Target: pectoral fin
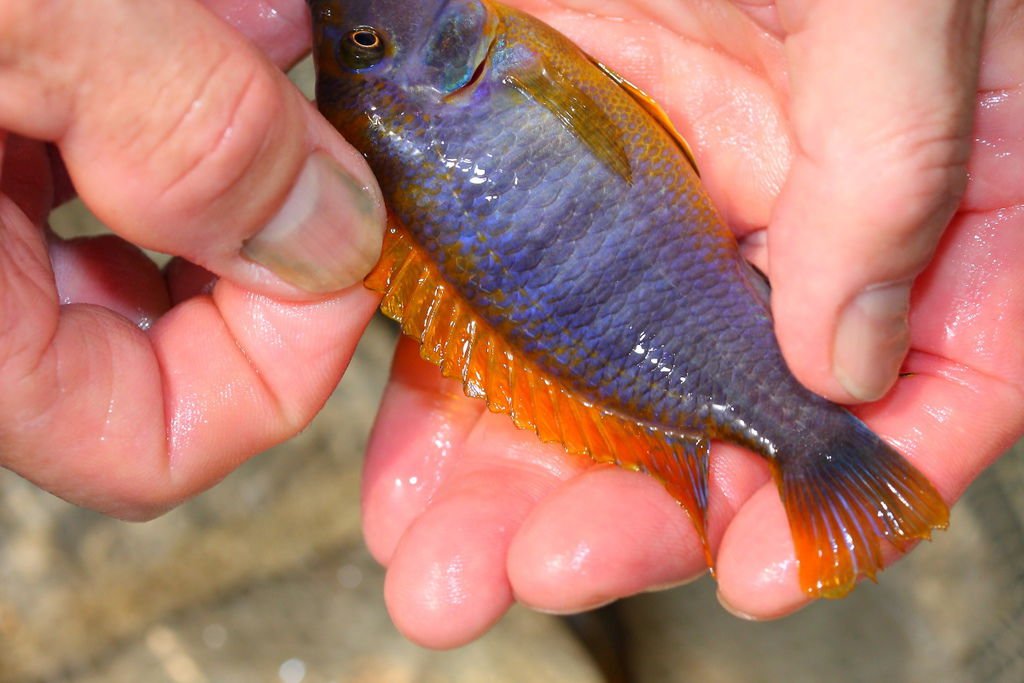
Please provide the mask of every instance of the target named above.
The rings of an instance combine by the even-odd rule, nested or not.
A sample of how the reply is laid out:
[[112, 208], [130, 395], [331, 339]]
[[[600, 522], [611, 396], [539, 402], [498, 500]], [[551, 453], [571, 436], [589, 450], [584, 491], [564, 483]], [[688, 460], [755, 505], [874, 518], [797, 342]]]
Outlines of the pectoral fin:
[[542, 62], [532, 68], [507, 74], [503, 79], [506, 84], [543, 106], [556, 116], [561, 123], [589, 147], [598, 159], [629, 183], [632, 183], [632, 169], [619, 128], [604, 111], [603, 107], [564, 75], [549, 65]]
[[651, 115], [664, 129], [677, 145], [698, 176], [700, 172], [692, 151], [684, 137], [679, 133], [663, 108], [641, 89], [603, 64], [590, 57], [592, 63], [616, 83]]

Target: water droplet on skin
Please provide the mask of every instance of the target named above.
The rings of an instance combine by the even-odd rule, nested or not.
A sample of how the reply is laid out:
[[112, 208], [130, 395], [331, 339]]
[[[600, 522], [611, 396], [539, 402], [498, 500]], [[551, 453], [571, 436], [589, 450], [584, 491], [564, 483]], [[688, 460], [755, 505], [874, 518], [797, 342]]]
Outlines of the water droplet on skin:
[[1007, 101], [1010, 97], [1011, 91], [1007, 90], [998, 90], [990, 93], [982, 97], [979, 102], [980, 107], [984, 109], [989, 109], [997, 107]]

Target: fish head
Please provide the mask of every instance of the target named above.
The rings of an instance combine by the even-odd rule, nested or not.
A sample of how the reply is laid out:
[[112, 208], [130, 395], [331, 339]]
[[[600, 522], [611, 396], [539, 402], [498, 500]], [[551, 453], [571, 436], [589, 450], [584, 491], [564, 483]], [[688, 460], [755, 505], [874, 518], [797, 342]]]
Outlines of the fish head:
[[319, 76], [370, 85], [384, 81], [422, 98], [439, 100], [465, 87], [472, 82], [486, 59], [497, 25], [497, 15], [484, 0], [424, 0], [417, 2], [402, 0], [308, 0], [312, 13], [314, 32], [314, 52]]

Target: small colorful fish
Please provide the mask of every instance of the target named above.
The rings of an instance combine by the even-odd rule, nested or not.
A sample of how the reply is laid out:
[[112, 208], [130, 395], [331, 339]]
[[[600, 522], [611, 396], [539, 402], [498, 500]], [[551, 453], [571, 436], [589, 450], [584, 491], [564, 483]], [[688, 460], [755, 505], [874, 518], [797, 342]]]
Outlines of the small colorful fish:
[[768, 459], [787, 513], [799, 561], [801, 585], [809, 595], [839, 597], [882, 566], [881, 538], [901, 549], [947, 524], [948, 509], [926, 478], [850, 413], [805, 389], [788, 371], [774, 336], [765, 282], [739, 255], [737, 243], [703, 191], [689, 148], [652, 100], [537, 19], [488, 0], [309, 0], [313, 12], [318, 106], [337, 129], [366, 156], [379, 181], [392, 216], [381, 261], [366, 283], [384, 294], [382, 309], [421, 343], [421, 355], [464, 383], [466, 393], [567, 450], [652, 475], [681, 503], [704, 539], [710, 439], [737, 443]]

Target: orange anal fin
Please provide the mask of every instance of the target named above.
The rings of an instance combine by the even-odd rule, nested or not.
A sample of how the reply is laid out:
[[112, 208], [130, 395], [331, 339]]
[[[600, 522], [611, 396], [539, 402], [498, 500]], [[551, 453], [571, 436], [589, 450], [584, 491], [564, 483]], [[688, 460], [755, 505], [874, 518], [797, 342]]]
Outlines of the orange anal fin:
[[707, 565], [713, 570], [714, 564], [707, 535], [707, 518], [709, 475], [709, 444], [706, 438], [685, 433], [670, 433], [653, 430], [648, 436], [649, 447], [642, 455], [642, 469], [658, 479], [675, 499], [684, 507], [697, 529], [703, 548]]
[[788, 518], [799, 565], [799, 577], [802, 589], [810, 596], [833, 598], [844, 597], [862, 576], [873, 579], [883, 565], [882, 539], [886, 540], [903, 552], [916, 540], [930, 538], [933, 529], [947, 527], [949, 509], [929, 481], [901, 456], [873, 435], [871, 440], [863, 439], [854, 442], [860, 447], [838, 447], [828, 457], [789, 466], [776, 464], [773, 471]]
[[568, 452], [589, 456], [596, 462], [613, 463], [627, 469], [645, 472], [659, 480], [690, 516], [702, 541], [709, 566], [712, 562], [705, 529], [708, 494], [708, 442], [702, 435], [667, 431], [590, 402], [558, 381], [521, 354], [457, 296], [406, 230], [393, 220], [387, 229], [381, 261], [366, 279], [366, 286], [384, 294], [380, 310], [400, 323], [404, 333], [420, 341], [421, 357], [440, 367], [446, 377], [460, 379], [468, 396], [484, 398], [492, 411], [508, 414], [518, 427], [536, 432], [543, 441], [560, 443]]

